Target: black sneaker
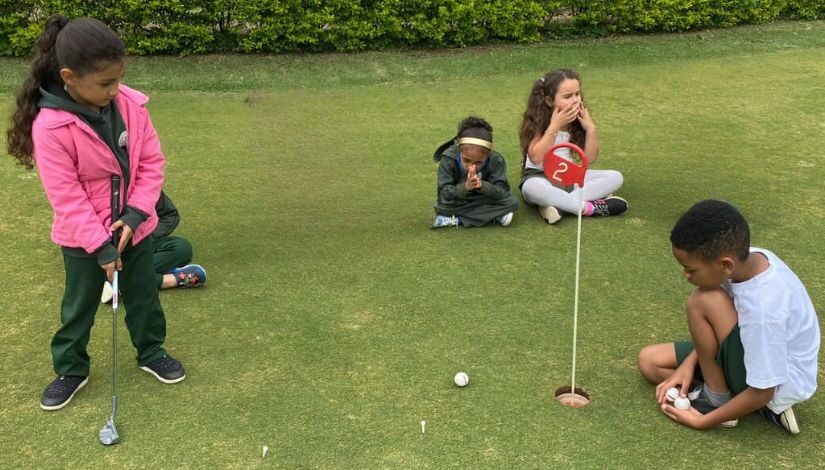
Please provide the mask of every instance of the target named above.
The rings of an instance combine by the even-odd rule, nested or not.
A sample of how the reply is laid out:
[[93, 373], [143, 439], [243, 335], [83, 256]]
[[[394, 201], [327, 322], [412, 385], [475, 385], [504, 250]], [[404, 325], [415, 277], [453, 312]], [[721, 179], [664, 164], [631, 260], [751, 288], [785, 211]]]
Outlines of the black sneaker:
[[[688, 397], [691, 402], [691, 406], [701, 413], [706, 415], [718, 407], [712, 405], [706, 395], [703, 386], [699, 385], [688, 393]], [[733, 419], [722, 423], [718, 426], [725, 427], [735, 427], [738, 423], [738, 419]]]
[[775, 413], [767, 407], [764, 407], [757, 412], [768, 419], [774, 424], [783, 428], [792, 434], [798, 434], [800, 431], [792, 407], [789, 407], [781, 413]]
[[165, 354], [164, 356], [144, 366], [140, 366], [140, 369], [145, 371], [155, 376], [161, 382], [169, 384], [177, 383], [185, 379], [186, 376], [184, 368], [182, 364], [171, 356]]
[[60, 375], [48, 385], [41, 396], [40, 407], [45, 410], [51, 411], [60, 409], [69, 404], [75, 394], [88, 383], [88, 377], [78, 376], [68, 376]]
[[626, 200], [617, 196], [610, 196], [603, 199], [599, 199], [591, 201], [594, 206], [594, 210], [591, 216], [609, 216], [621, 214], [627, 210], [628, 206]]

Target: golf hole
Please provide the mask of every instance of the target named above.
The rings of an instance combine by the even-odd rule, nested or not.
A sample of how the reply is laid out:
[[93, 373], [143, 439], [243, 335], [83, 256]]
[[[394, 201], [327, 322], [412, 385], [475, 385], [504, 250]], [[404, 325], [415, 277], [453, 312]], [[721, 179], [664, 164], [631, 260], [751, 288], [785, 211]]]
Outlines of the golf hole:
[[557, 389], [555, 393], [555, 398], [563, 405], [574, 408], [582, 408], [590, 403], [590, 399], [589, 394], [582, 389], [577, 387], [573, 393], [570, 386], [564, 386]]

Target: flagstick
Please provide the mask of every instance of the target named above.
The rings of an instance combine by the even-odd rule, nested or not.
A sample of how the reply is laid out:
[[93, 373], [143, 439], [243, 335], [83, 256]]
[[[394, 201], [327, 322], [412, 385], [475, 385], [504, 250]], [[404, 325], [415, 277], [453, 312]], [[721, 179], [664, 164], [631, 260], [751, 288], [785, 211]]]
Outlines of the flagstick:
[[578, 223], [577, 237], [576, 258], [575, 277], [574, 300], [573, 338], [572, 378], [571, 393], [575, 394], [576, 372], [576, 355], [577, 333], [578, 300], [579, 292], [579, 276], [580, 258], [581, 236], [581, 230], [583, 206], [583, 189], [575, 184], [579, 191], [579, 200]]

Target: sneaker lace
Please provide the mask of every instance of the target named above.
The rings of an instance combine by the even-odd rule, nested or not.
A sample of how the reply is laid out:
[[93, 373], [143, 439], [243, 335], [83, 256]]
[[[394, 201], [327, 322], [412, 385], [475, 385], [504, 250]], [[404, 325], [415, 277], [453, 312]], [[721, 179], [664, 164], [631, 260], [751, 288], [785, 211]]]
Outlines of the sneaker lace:
[[457, 217], [455, 216], [443, 216], [439, 215], [437, 218], [436, 223], [437, 226], [452, 226], [457, 225]]
[[167, 355], [158, 359], [149, 365], [149, 367], [157, 371], [165, 371], [177, 369], [178, 361]]
[[78, 377], [61, 375], [54, 381], [50, 384], [49, 388], [49, 392], [62, 393], [71, 389], [75, 387], [82, 379]]
[[594, 215], [606, 216], [610, 215], [610, 209], [609, 211], [608, 201], [604, 199], [599, 199], [592, 201], [594, 208], [594, 212], [593, 210]]

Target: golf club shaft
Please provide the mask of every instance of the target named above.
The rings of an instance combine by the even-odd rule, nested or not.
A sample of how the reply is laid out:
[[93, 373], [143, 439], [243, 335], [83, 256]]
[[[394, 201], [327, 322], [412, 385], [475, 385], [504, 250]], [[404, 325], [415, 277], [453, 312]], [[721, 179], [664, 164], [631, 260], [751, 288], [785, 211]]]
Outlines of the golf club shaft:
[[[112, 416], [112, 421], [114, 421], [117, 409], [117, 392], [116, 388], [117, 366], [117, 318], [116, 314], [117, 310], [117, 301], [114, 299], [112, 311], [113, 312], [112, 321]], [[118, 281], [119, 274], [116, 269], [113, 275], [113, 290], [118, 289], [119, 288]], [[116, 300], [117, 295], [113, 296]]]
[[[112, 281], [113, 294], [112, 309], [112, 411], [111, 418], [113, 423], [117, 410], [117, 390], [116, 386], [117, 368], [117, 318], [116, 314], [119, 301], [119, 272], [115, 268]], [[119, 219], [120, 209], [120, 182], [121, 180], [119, 175], [113, 175], [111, 183], [111, 220], [113, 225]], [[112, 242], [116, 249], [118, 245], [118, 231], [112, 232]]]

